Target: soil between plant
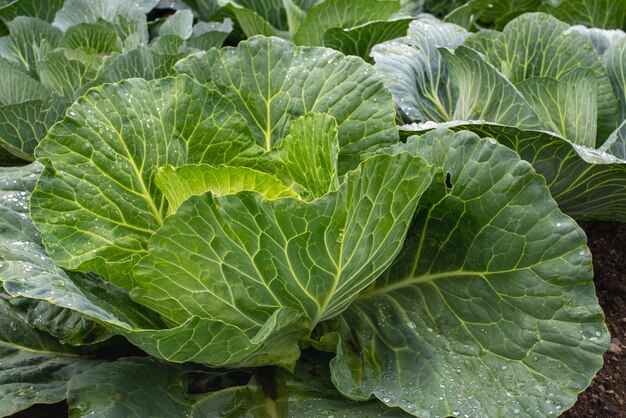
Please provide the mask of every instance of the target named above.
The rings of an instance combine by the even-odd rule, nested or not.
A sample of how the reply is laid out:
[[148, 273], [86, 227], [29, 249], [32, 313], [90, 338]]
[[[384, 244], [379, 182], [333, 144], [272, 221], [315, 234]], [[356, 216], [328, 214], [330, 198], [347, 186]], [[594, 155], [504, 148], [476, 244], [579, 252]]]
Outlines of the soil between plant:
[[[596, 290], [600, 304], [604, 310], [609, 331], [613, 340], [608, 352], [604, 356], [604, 365], [588, 389], [579, 395], [579, 401], [561, 416], [565, 418], [626, 418], [626, 224], [607, 222], [586, 222], [581, 224], [588, 237], [588, 244], [593, 256]], [[36, 405], [13, 416], [13, 418], [67, 418], [67, 404], [63, 402], [55, 405]]]
[[607, 222], [587, 222], [581, 224], [588, 237], [588, 244], [593, 256], [596, 290], [599, 302], [605, 312], [607, 325], [613, 341], [604, 357], [604, 366], [598, 373], [591, 385], [586, 391], [580, 394], [577, 404], [561, 416], [565, 418], [626, 418], [626, 224]]

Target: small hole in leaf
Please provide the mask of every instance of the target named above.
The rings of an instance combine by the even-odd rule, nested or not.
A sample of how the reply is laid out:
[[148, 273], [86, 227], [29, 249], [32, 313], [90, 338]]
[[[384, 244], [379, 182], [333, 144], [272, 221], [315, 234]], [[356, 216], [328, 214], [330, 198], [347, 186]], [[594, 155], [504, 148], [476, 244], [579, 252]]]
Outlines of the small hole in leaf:
[[449, 173], [447, 173], [446, 176], [445, 184], [447, 188], [452, 188], [453, 186], [451, 180], [451, 174]]

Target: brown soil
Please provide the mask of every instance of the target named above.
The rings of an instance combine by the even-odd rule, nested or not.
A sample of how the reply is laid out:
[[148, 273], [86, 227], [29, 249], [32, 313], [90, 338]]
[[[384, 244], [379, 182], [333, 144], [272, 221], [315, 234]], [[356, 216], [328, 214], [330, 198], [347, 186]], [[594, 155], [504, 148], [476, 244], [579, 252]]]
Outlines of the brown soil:
[[[577, 404], [561, 416], [565, 418], [626, 418], [626, 224], [603, 222], [588, 222], [581, 224], [588, 236], [589, 246], [593, 255], [596, 288], [599, 301], [605, 312], [608, 326], [613, 340], [611, 347], [604, 357], [605, 363], [588, 389], [580, 395]], [[51, 406], [37, 405], [12, 417], [14, 418], [57, 418], [66, 417], [67, 406], [64, 402]]]
[[596, 289], [600, 304], [605, 312], [607, 324], [613, 340], [608, 352], [604, 356], [604, 366], [597, 375], [589, 388], [579, 396], [578, 402], [561, 417], [568, 418], [626, 418], [626, 224], [603, 222], [590, 222], [581, 224], [588, 236], [588, 244], [593, 255]]

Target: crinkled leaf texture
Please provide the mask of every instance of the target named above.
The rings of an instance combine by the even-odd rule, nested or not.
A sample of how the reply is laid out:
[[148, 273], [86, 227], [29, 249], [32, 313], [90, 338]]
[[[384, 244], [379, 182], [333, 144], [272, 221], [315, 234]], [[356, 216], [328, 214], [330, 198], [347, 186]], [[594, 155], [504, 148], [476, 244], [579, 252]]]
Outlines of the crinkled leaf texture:
[[550, 195], [543, 179], [512, 151], [492, 140], [481, 139], [472, 133], [437, 130], [390, 149], [389, 153], [410, 151], [442, 167], [442, 176], [421, 199], [403, 250], [390, 268], [340, 316], [322, 325], [327, 332], [338, 333], [337, 357], [331, 363], [334, 383], [342, 393], [354, 399], [367, 399], [374, 396], [390, 406], [397, 406], [416, 416], [540, 416], [557, 415], [575, 402], [577, 393], [585, 388], [602, 364], [602, 357], [610, 337], [594, 292], [590, 252], [586, 246], [584, 233], [573, 220], [561, 212]]
[[[319, 321], [338, 314], [391, 263], [401, 246], [417, 202], [432, 180], [434, 169], [422, 159], [407, 154], [371, 157], [350, 172], [339, 173], [342, 151], [372, 151], [398, 140], [389, 92], [369, 64], [324, 48], [298, 48], [279, 39], [258, 37], [234, 47], [183, 60], [177, 68], [187, 68], [203, 85], [186, 75], [150, 81], [131, 79], [93, 89], [71, 106], [64, 120], [55, 126], [39, 147], [36, 155], [45, 166], [31, 200], [33, 219], [42, 234], [47, 253], [64, 269], [98, 272], [108, 281], [131, 292], [132, 299], [160, 316], [167, 325], [134, 322], [104, 306], [86, 287], [102, 278], [83, 276], [45, 284], [39, 289], [18, 286], [11, 291], [23, 296], [43, 299], [73, 309], [121, 334], [152, 355], [175, 362], [191, 361], [230, 367], [276, 364], [291, 368], [299, 355], [299, 344]], [[267, 77], [267, 92], [239, 63], [271, 70], [258, 72], [256, 77]], [[207, 65], [221, 66], [223, 79], [210, 80], [217, 75]], [[257, 116], [254, 100], [265, 101], [264, 112]], [[126, 295], [122, 289], [112, 286], [110, 291]], [[294, 98], [281, 101], [272, 94]], [[224, 77], [241, 79], [235, 85]], [[255, 116], [267, 118], [260, 125]]]
[[133, 293], [133, 299], [159, 313], [171, 327], [158, 326], [142, 318], [140, 306], [124, 303], [125, 308], [141, 320], [130, 321], [128, 314], [112, 307], [123, 301], [125, 293], [111, 284], [103, 294], [94, 294], [86, 277], [69, 278], [59, 276], [58, 280], [23, 283], [18, 281], [9, 289], [12, 295], [44, 300], [59, 306], [75, 310], [123, 335], [150, 354], [175, 362], [192, 361], [225, 366], [276, 364], [291, 367], [299, 354], [298, 341], [306, 337], [317, 322], [339, 313], [390, 264], [400, 248], [418, 200], [431, 182], [433, 170], [424, 160], [405, 153], [395, 156], [379, 156], [366, 160], [357, 171], [350, 173], [337, 190], [311, 202], [290, 198], [269, 200], [256, 192], [243, 192], [233, 195], [217, 196], [207, 193], [189, 198], [150, 239], [147, 256], [135, 268], [135, 279], [139, 286]]
[[280, 145], [288, 135], [291, 121], [310, 112], [325, 113], [335, 118], [338, 125], [339, 151], [339, 173], [344, 174], [350, 169], [354, 169], [360, 160], [360, 154], [397, 141], [397, 132], [394, 126], [395, 111], [390, 93], [374, 68], [356, 57], [346, 56], [332, 49], [313, 47], [298, 47], [279, 38], [257, 36], [241, 43], [235, 48], [214, 49], [204, 53], [198, 53], [180, 61], [176, 66], [178, 72], [187, 74], [200, 82], [222, 93], [232, 101], [248, 122], [258, 145], [268, 151]]
[[128, 288], [132, 287], [131, 267], [145, 253], [148, 239], [162, 223], [167, 211], [167, 203], [154, 181], [156, 169], [167, 164], [206, 163], [215, 165], [236, 162], [252, 151], [253, 138], [245, 121], [228, 99], [184, 76], [153, 81], [133, 79], [93, 89], [69, 109], [63, 122], [55, 126], [38, 148], [37, 155], [46, 165], [32, 197], [33, 219], [43, 236], [48, 253], [65, 268], [99, 272], [112, 281]]

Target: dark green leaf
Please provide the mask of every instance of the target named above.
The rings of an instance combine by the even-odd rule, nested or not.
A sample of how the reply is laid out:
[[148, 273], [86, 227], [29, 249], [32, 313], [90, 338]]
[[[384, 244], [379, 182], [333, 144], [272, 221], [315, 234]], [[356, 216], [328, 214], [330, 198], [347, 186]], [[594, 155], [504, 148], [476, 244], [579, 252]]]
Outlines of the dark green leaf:
[[610, 337], [594, 291], [590, 252], [586, 246], [584, 233], [572, 219], [562, 214], [551, 197], [543, 179], [511, 150], [466, 132], [454, 134], [443, 129], [419, 137], [412, 137], [397, 150], [410, 150], [441, 167], [441, 176], [421, 201], [403, 250], [391, 267], [338, 318], [327, 326], [342, 336], [336, 358], [331, 364], [333, 380], [342, 393], [354, 399], [367, 399], [374, 396], [389, 406], [397, 406], [416, 416], [518, 416], [531, 417], [557, 415], [576, 401], [576, 394], [584, 389], [601, 366]]

